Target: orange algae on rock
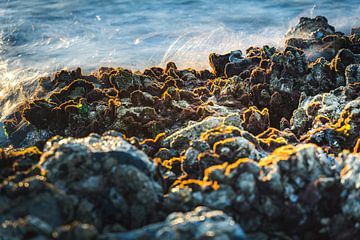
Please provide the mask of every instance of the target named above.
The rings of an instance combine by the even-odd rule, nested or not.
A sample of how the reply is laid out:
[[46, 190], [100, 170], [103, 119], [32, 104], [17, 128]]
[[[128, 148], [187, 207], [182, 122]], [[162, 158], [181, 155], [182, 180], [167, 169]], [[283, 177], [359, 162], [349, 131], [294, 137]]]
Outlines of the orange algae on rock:
[[354, 147], [353, 152], [356, 153], [360, 153], [360, 138], [358, 138]]
[[254, 163], [254, 161], [250, 159], [246, 158], [241, 158], [243, 159], [239, 159], [233, 163], [228, 165], [225, 170], [225, 176], [229, 176], [229, 175], [233, 169], [237, 168], [240, 165], [244, 163]]
[[259, 161], [259, 166], [269, 166], [278, 163], [279, 161], [283, 161], [288, 160], [291, 155], [296, 153], [300, 148], [304, 148], [307, 145], [298, 147], [289, 144], [278, 148], [273, 151], [270, 155], [264, 158]]
[[197, 187], [201, 189], [208, 187], [210, 187], [214, 190], [216, 191], [217, 190], [221, 187], [219, 185], [215, 180], [214, 182], [210, 181], [201, 180], [195, 179], [190, 179], [186, 180], [182, 180], [176, 181], [173, 185], [173, 187], [181, 189], [182, 188], [197, 188]]

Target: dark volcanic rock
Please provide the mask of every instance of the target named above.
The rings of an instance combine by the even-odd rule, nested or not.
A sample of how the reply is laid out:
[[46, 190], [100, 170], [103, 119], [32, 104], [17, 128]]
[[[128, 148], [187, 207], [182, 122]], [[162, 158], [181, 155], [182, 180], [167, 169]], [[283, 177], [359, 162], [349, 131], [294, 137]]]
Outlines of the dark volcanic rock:
[[[128, 228], [133, 228], [141, 226], [148, 222], [151, 222], [151, 217], [161, 198], [161, 187], [153, 180], [154, 172], [154, 165], [145, 154], [121, 138], [120, 134], [113, 132], [101, 136], [94, 134], [82, 139], [63, 138], [54, 138], [46, 145], [44, 154], [41, 160], [41, 165], [44, 169], [49, 182], [53, 183], [57, 187], [64, 190], [69, 194], [73, 194], [78, 196], [81, 203], [78, 210], [78, 220], [93, 224], [98, 227], [104, 227], [110, 222], [114, 221]], [[105, 221], [98, 221], [101, 219]]]
[[298, 24], [287, 32], [285, 36], [287, 38], [301, 38], [305, 39], [310, 38], [314, 38], [319, 39], [325, 36], [335, 34], [335, 28], [332, 26], [328, 24], [328, 20], [325, 17], [321, 16], [314, 17], [316, 18], [301, 17]]
[[175, 240], [179, 239], [205, 239], [209, 238], [214, 239], [233, 239], [239, 240], [246, 239], [245, 235], [239, 225], [235, 223], [233, 219], [225, 214], [221, 211], [213, 211], [203, 207], [198, 207], [191, 212], [181, 213], [173, 213], [168, 216], [164, 222], [151, 225], [141, 229], [130, 232], [105, 235], [99, 238], [103, 240], [109, 240], [122, 239], [126, 240], [145, 239], [171, 239]]

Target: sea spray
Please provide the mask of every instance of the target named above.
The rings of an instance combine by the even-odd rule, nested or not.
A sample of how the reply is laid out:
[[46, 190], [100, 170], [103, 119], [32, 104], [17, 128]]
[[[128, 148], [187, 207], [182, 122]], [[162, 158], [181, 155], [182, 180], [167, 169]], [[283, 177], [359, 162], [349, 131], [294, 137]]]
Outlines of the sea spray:
[[244, 51], [250, 46], [257, 46], [270, 45], [278, 47], [282, 46], [284, 32], [287, 30], [285, 29], [266, 28], [263, 32], [250, 33], [246, 32], [236, 32], [224, 26], [215, 27], [215, 26], [208, 31], [201, 31], [198, 29], [193, 30], [193, 32], [186, 32], [182, 34], [169, 46], [160, 63], [160, 66], [164, 66], [167, 62], [172, 61], [176, 62], [180, 68], [190, 67], [198, 69], [209, 69], [207, 57], [210, 52], [225, 53], [233, 50], [240, 49]]

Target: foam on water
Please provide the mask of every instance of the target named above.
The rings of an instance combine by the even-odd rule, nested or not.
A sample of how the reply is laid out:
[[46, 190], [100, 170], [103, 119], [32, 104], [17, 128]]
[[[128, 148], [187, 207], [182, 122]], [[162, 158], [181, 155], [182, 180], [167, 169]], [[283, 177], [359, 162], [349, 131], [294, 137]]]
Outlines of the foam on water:
[[7, 115], [17, 103], [31, 97], [38, 78], [66, 67], [70, 69], [80, 66], [85, 72], [90, 72], [101, 66], [119, 66], [140, 70], [153, 65], [163, 66], [169, 61], [175, 61], [179, 67], [208, 68], [208, 54], [212, 52], [223, 53], [238, 49], [245, 50], [250, 46], [261, 46], [267, 44], [279, 47], [283, 46], [283, 37], [289, 27], [296, 24], [299, 16], [308, 16], [325, 15], [338, 30], [348, 32], [352, 26], [360, 25], [360, 7], [356, 0], [333, 1], [325, 0], [314, 1], [308, 0], [299, 1], [277, 0], [236, 1], [232, 0], [223, 1], [207, 0], [137, 0], [111, 0], [107, 1], [87, 0], [58, 1], [54, 0], [5, 0], [0, 2], [0, 119]]

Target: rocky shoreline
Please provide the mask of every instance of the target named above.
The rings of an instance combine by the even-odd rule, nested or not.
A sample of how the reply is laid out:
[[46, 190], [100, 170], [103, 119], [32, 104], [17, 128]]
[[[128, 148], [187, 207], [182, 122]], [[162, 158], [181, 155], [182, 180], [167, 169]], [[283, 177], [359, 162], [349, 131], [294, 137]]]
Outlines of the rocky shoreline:
[[164, 69], [156, 66], [139, 73], [121, 68], [102, 68], [89, 75], [82, 74], [81, 69], [57, 72], [52, 78], [41, 78], [33, 99], [20, 105], [14, 113], [6, 117], [0, 137], [0, 214], [0, 239], [100, 239], [105, 240], [128, 239], [356, 239], [360, 236], [360, 34], [355, 28], [349, 36], [335, 30], [324, 17], [304, 18], [286, 34], [284, 50], [268, 46], [248, 48], [245, 54], [238, 50], [222, 55], [211, 53], [208, 59], [212, 70], [178, 69], [175, 63], [169, 62]]

